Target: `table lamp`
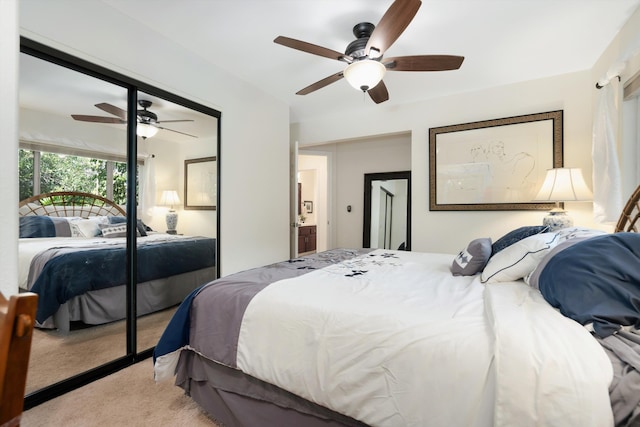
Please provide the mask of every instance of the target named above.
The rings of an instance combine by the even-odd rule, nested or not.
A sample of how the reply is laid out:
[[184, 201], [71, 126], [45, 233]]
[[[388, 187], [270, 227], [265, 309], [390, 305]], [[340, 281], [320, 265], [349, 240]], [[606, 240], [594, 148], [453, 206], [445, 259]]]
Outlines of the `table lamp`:
[[162, 192], [160, 204], [166, 206], [170, 206], [170, 208], [166, 215], [166, 219], [167, 231], [165, 231], [169, 234], [177, 234], [176, 230], [178, 219], [178, 215], [174, 209], [174, 205], [180, 204], [180, 201], [176, 190], [166, 190]]
[[549, 226], [549, 231], [554, 231], [559, 229], [573, 226], [573, 220], [564, 209], [560, 207], [560, 202], [585, 201], [591, 201], [593, 197], [591, 190], [586, 185], [580, 168], [554, 168], [548, 170], [544, 181], [534, 201], [555, 202], [556, 205], [543, 220], [543, 225]]

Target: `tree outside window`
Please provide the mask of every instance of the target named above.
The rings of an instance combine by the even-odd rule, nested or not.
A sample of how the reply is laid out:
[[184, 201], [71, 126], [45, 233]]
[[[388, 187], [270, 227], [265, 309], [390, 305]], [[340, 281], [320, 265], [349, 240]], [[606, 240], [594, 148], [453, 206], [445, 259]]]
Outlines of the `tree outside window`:
[[21, 149], [19, 155], [19, 181], [20, 201], [34, 195], [34, 179], [39, 181], [39, 193], [45, 193], [59, 191], [75, 191], [96, 194], [110, 199], [123, 206], [126, 202], [127, 165], [123, 162], [118, 162], [86, 157], [42, 152], [37, 156], [34, 151]]

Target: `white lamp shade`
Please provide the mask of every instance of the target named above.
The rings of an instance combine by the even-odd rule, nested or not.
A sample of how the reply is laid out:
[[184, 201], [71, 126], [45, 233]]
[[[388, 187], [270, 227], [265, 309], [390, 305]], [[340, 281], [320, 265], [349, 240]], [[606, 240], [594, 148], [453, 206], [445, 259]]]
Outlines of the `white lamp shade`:
[[555, 202], [576, 201], [590, 201], [593, 197], [592, 193], [585, 182], [580, 168], [556, 168], [548, 170], [544, 181], [535, 199], [537, 201], [551, 201]]
[[159, 130], [157, 127], [149, 124], [143, 123], [138, 123], [136, 127], [136, 134], [141, 137], [144, 138], [149, 138], [155, 136]]
[[173, 207], [175, 205], [179, 204], [180, 202], [178, 195], [176, 190], [166, 190], [162, 192], [162, 194], [160, 204]]
[[366, 59], [350, 63], [345, 69], [343, 73], [345, 78], [351, 86], [358, 90], [366, 91], [376, 86], [381, 81], [384, 76], [386, 69], [384, 65], [378, 61]]

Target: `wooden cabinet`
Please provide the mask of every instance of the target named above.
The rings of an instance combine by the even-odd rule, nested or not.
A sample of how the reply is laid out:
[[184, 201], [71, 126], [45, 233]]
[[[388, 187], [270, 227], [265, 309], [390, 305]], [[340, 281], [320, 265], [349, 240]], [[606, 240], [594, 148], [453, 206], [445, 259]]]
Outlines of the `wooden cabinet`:
[[316, 250], [316, 225], [311, 225], [309, 226], [300, 226], [298, 229], [298, 253], [302, 253], [314, 251]]

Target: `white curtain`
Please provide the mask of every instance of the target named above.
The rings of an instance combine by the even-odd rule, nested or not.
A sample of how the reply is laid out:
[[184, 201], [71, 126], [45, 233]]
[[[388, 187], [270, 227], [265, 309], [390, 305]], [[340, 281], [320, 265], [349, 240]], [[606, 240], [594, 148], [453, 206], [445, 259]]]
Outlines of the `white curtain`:
[[606, 84], [599, 90], [593, 128], [592, 160], [593, 164], [593, 205], [594, 219], [596, 223], [609, 223], [616, 222], [623, 208], [622, 186], [620, 168], [617, 150], [618, 122], [618, 110], [616, 104], [616, 93], [619, 89], [619, 85], [616, 79]]
[[598, 82], [598, 87], [602, 87], [598, 92], [596, 110], [593, 125], [593, 135], [592, 156], [593, 166], [594, 220], [598, 223], [616, 223], [623, 208], [622, 183], [620, 166], [618, 155], [619, 118], [621, 114], [619, 110], [619, 105], [622, 101], [622, 84], [620, 84], [620, 78], [626, 70], [628, 60], [640, 54], [640, 34], [635, 39], [631, 41], [615, 63], [611, 65], [604, 76]]
[[640, 183], [640, 92], [637, 95], [625, 100], [622, 104], [622, 124], [621, 128], [622, 136], [622, 141], [620, 155], [620, 162], [622, 173], [622, 193], [625, 200], [633, 193]]
[[155, 164], [155, 159], [153, 155], [146, 158], [143, 166], [142, 166], [140, 194], [140, 208], [139, 217], [146, 223], [150, 223], [153, 217], [154, 209], [156, 203], [155, 199], [156, 197]]
[[636, 179], [634, 183], [640, 185], [640, 94], [634, 98], [635, 108], [635, 142], [631, 142], [635, 148], [635, 164], [636, 170], [635, 177]]

